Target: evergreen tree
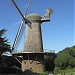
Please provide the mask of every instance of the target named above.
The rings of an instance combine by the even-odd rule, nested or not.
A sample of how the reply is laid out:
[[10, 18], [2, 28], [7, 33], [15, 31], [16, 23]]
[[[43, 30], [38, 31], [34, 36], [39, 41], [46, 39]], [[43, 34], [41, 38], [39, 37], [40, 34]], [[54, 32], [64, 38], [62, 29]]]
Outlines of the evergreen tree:
[[4, 34], [7, 30], [6, 29], [2, 29], [1, 31], [0, 29], [0, 54], [6, 50], [12, 51], [10, 50], [10, 46], [7, 38], [2, 36], [4, 35]]

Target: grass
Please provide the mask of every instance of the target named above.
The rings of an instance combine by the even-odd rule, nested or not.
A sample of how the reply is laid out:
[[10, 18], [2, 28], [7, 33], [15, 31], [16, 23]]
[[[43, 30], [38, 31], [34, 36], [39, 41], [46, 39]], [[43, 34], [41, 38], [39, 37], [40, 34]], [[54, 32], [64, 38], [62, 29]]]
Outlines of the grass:
[[74, 73], [75, 72], [75, 68], [74, 68], [72, 69], [71, 69], [59, 70], [58, 73]]

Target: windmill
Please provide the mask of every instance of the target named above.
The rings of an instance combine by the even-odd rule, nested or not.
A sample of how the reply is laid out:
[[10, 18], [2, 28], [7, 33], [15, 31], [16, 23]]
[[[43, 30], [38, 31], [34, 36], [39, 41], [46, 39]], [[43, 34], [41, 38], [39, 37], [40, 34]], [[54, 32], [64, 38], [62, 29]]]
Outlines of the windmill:
[[24, 44], [24, 49], [22, 53], [16, 53], [16, 55], [20, 55], [23, 56], [24, 61], [23, 59], [22, 61], [22, 65], [21, 66], [23, 71], [29, 70], [33, 72], [44, 72], [45, 71], [44, 56], [44, 55], [48, 54], [52, 55], [49, 53], [45, 53], [43, 50], [42, 36], [41, 29], [41, 23], [50, 21], [50, 16], [53, 12], [52, 13], [52, 9], [48, 8], [46, 11], [46, 13], [43, 17], [37, 14], [30, 14], [27, 16], [26, 17], [28, 9], [30, 4], [30, 0], [29, 0], [27, 9], [26, 10], [24, 17], [23, 15], [14, 1], [15, 0], [11, 0], [11, 4], [12, 3], [14, 7], [17, 11], [21, 17], [22, 19], [22, 21], [18, 30], [14, 43], [12, 49], [12, 51], [14, 51], [16, 46], [17, 46], [19, 38], [23, 31], [23, 25], [25, 22], [26, 26], [26, 30]]

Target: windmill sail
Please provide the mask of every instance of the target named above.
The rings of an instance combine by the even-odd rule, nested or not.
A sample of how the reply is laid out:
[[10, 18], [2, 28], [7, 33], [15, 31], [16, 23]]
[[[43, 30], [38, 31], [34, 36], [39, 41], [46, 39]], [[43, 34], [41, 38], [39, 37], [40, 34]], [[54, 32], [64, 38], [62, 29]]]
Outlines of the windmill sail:
[[21, 16], [23, 21], [31, 23], [31, 22], [26, 19], [23, 15], [18, 7], [14, 1], [15, 0], [10, 0], [16, 10], [20, 15]]
[[21, 38], [24, 31], [24, 27], [23, 24], [25, 21], [29, 23], [29, 25], [28, 23], [29, 27], [31, 27], [30, 24], [32, 23], [25, 18], [27, 14], [28, 9], [30, 4], [30, 0], [28, 1], [28, 5], [26, 9], [26, 11], [24, 15], [24, 17], [18, 7], [14, 1], [15, 0], [11, 0], [12, 4], [13, 4], [17, 11], [20, 15], [21, 16], [23, 21], [22, 21], [20, 25], [16, 36], [12, 47], [12, 51], [16, 50], [17, 47], [19, 43]]
[[20, 39], [21, 39], [23, 32], [24, 32], [23, 21], [22, 21], [20, 25], [15, 39], [12, 47], [12, 51], [16, 49]]
[[28, 0], [28, 5], [25, 12], [24, 17], [26, 17], [28, 10], [30, 4], [30, 0]]

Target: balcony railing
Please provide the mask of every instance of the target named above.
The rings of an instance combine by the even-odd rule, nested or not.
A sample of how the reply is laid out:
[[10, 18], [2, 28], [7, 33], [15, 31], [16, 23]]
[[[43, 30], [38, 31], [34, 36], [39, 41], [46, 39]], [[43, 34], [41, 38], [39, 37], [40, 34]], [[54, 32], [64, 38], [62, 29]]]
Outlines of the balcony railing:
[[44, 49], [44, 52], [49, 53], [55, 53], [55, 51], [54, 50]]

